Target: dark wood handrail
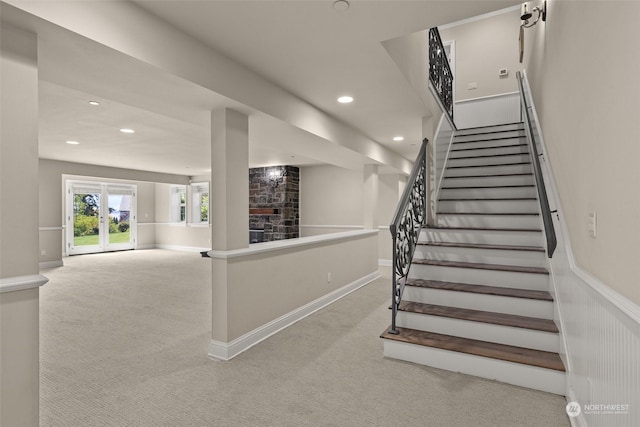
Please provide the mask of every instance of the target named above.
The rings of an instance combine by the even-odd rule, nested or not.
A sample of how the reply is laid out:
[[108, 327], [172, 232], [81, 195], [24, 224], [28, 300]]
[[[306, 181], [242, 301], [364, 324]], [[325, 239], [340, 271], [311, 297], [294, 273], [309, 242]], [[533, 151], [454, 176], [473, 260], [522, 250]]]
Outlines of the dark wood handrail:
[[557, 246], [557, 241], [546, 190], [539, 161], [539, 156], [535, 139], [532, 129], [531, 118], [528, 109], [526, 96], [524, 90], [522, 74], [518, 71], [516, 75], [520, 92], [521, 106], [527, 139], [531, 151], [534, 173], [539, 200], [541, 207], [543, 223], [545, 231], [547, 246], [547, 255], [551, 259]]

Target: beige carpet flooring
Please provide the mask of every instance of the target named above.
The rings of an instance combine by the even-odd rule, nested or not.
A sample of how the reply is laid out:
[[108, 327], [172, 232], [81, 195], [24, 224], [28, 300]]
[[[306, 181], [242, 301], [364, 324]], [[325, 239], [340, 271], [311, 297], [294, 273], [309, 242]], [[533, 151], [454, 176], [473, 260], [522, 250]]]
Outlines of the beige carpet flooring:
[[227, 362], [210, 360], [206, 355], [210, 334], [210, 261], [196, 254], [159, 250], [148, 250], [69, 257], [62, 268], [42, 270], [51, 281], [41, 289], [41, 426], [467, 426], [569, 426], [562, 397], [459, 374], [383, 358], [380, 334], [389, 324], [389, 280], [387, 271], [382, 278], [307, 318]]

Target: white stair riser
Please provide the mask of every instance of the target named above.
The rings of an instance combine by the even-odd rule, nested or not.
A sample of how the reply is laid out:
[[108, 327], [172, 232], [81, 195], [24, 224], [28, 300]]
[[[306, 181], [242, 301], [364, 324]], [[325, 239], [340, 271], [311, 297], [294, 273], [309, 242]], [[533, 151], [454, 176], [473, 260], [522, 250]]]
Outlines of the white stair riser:
[[445, 214], [438, 214], [437, 219], [438, 226], [445, 227], [459, 227], [482, 228], [498, 228], [521, 229], [540, 229], [540, 218], [536, 215], [467, 215]]
[[457, 213], [538, 213], [538, 205], [537, 200], [476, 200], [470, 201], [464, 200], [460, 201], [444, 200], [439, 200], [437, 204], [438, 212]]
[[463, 176], [459, 177], [445, 177], [442, 188], [450, 187], [487, 186], [525, 185], [534, 185], [534, 180], [533, 175], [527, 175], [490, 176], [480, 176], [467, 177]]
[[510, 155], [501, 156], [479, 157], [478, 156], [466, 158], [449, 158], [447, 164], [447, 168], [453, 167], [466, 166], [491, 165], [501, 165], [505, 164], [530, 162], [530, 154], [508, 154]]
[[501, 131], [522, 130], [524, 129], [524, 125], [521, 123], [512, 123], [508, 124], [505, 124], [487, 127], [481, 128], [466, 128], [460, 129], [456, 131], [456, 135], [477, 134], [489, 133], [493, 133]]
[[449, 282], [495, 286], [523, 289], [549, 291], [548, 279], [548, 275], [544, 274], [515, 272], [505, 271], [480, 269], [417, 264], [413, 263], [411, 267], [409, 277], [430, 280], [445, 281]]
[[432, 367], [493, 380], [561, 395], [565, 395], [565, 376], [564, 372], [499, 360], [457, 352], [384, 339], [384, 356], [387, 357]]
[[544, 351], [558, 352], [559, 344], [558, 334], [528, 329], [450, 318], [442, 316], [435, 316], [417, 313], [399, 311], [395, 322], [399, 327], [425, 331], [471, 339]]
[[468, 150], [472, 147], [457, 147], [450, 152], [450, 159], [453, 159], [461, 157], [488, 156], [492, 156], [512, 154], [528, 154], [528, 147], [525, 145], [513, 145], [509, 146], [505, 146], [497, 148], [489, 148]]
[[525, 266], [547, 268], [547, 260], [545, 252], [516, 250], [482, 249], [472, 248], [449, 247], [422, 245], [417, 245], [413, 258], [436, 260], [466, 262], [505, 265]]
[[553, 302], [547, 301], [482, 294], [437, 289], [414, 286], [406, 286], [403, 295], [402, 300], [430, 304], [485, 311], [546, 319], [553, 319]]
[[439, 197], [443, 199], [467, 198], [472, 199], [482, 199], [509, 198], [536, 198], [537, 194], [535, 187], [498, 187], [494, 188], [447, 188], [441, 189]]
[[509, 138], [493, 140], [480, 140], [476, 141], [472, 140], [465, 142], [453, 142], [452, 149], [465, 149], [478, 148], [497, 147], [517, 145], [525, 143], [526, 139], [522, 137], [512, 137], [514, 138]]
[[421, 234], [420, 239], [425, 241], [440, 242], [470, 243], [485, 244], [508, 245], [535, 246], [543, 247], [543, 237], [542, 232], [485, 230], [460, 230], [438, 229], [428, 228], [430, 229], [423, 229]]
[[446, 178], [451, 177], [474, 176], [474, 177], [478, 176], [501, 175], [511, 174], [532, 173], [532, 169], [531, 164], [523, 164], [521, 165], [510, 165], [488, 166], [469, 167], [451, 168], [447, 168], [445, 175]]
[[455, 143], [460, 142], [480, 140], [494, 140], [498, 138], [502, 139], [503, 138], [521, 137], [525, 136], [525, 130], [511, 130], [507, 132], [497, 132], [500, 130], [495, 130], [492, 132], [477, 134], [472, 133], [470, 134], [460, 134], [460, 132], [456, 133], [454, 139]]

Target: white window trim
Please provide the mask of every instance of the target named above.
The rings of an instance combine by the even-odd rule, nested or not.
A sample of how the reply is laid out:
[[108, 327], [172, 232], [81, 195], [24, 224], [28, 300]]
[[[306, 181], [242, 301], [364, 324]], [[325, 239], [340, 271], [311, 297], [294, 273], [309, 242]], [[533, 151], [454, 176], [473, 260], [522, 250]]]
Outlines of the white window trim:
[[[207, 209], [207, 220], [205, 221], [200, 220], [201, 206], [198, 195], [203, 193], [209, 194], [210, 188], [209, 181], [204, 182], [195, 182], [190, 184], [189, 200], [190, 202], [190, 220], [189, 225], [197, 227], [200, 226], [209, 226], [210, 220], [210, 197]], [[206, 191], [202, 191], [200, 190], [206, 187]]]
[[[187, 221], [188, 215], [188, 193], [186, 185], [171, 185], [169, 191], [169, 224], [174, 225], [185, 226]], [[180, 209], [181, 205], [179, 195], [181, 193], [180, 189], [184, 192], [185, 200], [184, 204], [185, 210], [185, 215], [184, 220], [176, 220], [180, 214]]]

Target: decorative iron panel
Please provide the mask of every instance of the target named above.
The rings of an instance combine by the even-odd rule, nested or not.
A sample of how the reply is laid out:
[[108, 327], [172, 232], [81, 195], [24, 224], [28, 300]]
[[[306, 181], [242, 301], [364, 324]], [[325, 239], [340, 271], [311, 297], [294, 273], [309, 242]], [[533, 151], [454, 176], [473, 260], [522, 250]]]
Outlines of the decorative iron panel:
[[436, 27], [429, 29], [429, 78], [432, 84], [439, 96], [440, 100], [452, 122], [454, 117], [453, 110], [453, 82], [454, 78], [452, 73], [438, 29]]

